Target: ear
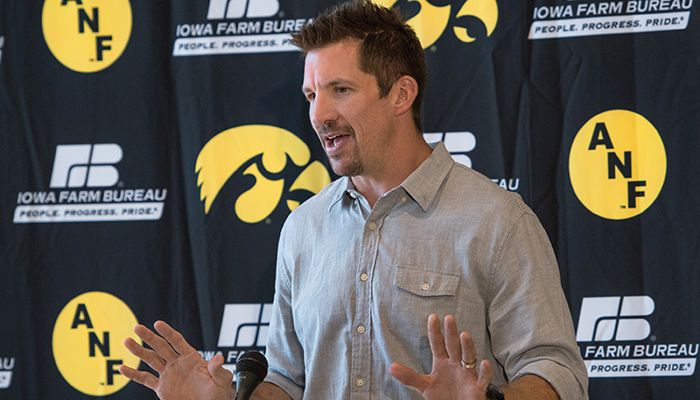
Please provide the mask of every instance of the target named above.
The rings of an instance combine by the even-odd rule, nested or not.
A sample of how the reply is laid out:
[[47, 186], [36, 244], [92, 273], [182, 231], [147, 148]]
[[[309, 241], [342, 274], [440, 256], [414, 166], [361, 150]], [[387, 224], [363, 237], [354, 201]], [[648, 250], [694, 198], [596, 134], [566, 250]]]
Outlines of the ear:
[[395, 115], [398, 116], [410, 112], [418, 93], [418, 86], [417, 82], [412, 76], [405, 75], [398, 78], [394, 83], [392, 89], [392, 97]]

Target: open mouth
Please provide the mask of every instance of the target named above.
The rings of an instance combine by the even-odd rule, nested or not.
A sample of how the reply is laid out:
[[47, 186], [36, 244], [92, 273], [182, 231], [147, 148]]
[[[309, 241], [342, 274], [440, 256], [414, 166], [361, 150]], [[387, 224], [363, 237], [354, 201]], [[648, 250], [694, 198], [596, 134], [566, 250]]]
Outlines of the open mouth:
[[326, 150], [330, 152], [335, 151], [339, 149], [349, 140], [349, 134], [335, 134], [331, 135], [325, 137], [324, 139]]

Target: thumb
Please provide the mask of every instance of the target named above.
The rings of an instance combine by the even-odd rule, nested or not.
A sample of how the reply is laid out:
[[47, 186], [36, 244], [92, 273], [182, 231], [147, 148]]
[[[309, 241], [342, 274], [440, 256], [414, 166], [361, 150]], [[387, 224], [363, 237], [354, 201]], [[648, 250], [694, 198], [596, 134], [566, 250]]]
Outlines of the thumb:
[[228, 370], [222, 367], [224, 360], [223, 355], [217, 354], [209, 360], [207, 364], [207, 368], [209, 373], [212, 378], [218, 385], [223, 386], [230, 386], [233, 379], [233, 374]]
[[413, 388], [422, 393], [427, 388], [429, 376], [425, 375], [419, 374], [409, 367], [395, 362], [391, 364], [389, 371], [392, 376], [402, 384]]

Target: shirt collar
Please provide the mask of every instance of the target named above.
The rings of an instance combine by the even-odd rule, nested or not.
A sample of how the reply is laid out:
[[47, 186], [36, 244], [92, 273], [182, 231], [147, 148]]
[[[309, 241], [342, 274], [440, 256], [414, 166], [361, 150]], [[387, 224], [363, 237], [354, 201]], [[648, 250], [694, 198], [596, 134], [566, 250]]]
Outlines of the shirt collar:
[[[454, 164], [452, 157], [445, 147], [443, 142], [429, 144], [433, 149], [431, 155], [399, 185], [419, 204], [423, 211], [427, 211], [436, 197], [439, 190], [447, 175]], [[358, 195], [350, 178], [344, 176], [339, 183], [337, 192], [333, 195], [333, 200], [329, 206], [329, 212], [332, 207], [346, 196], [355, 199]]]
[[408, 193], [421, 207], [423, 211], [427, 211], [436, 197], [439, 190], [455, 162], [454, 161], [442, 142], [429, 145], [434, 148], [431, 154], [416, 170], [407, 177], [401, 185]]

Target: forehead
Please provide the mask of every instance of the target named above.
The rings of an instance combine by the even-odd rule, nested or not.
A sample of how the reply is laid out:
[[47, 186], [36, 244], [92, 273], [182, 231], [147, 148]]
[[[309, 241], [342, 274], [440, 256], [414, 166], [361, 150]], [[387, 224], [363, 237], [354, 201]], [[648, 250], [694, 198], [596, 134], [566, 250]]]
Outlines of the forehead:
[[305, 59], [304, 76], [304, 86], [305, 88], [311, 85], [322, 84], [327, 81], [341, 79], [358, 79], [364, 75], [371, 76], [363, 72], [360, 68], [360, 54], [361, 42], [358, 40], [348, 39], [325, 46], [308, 52]]

